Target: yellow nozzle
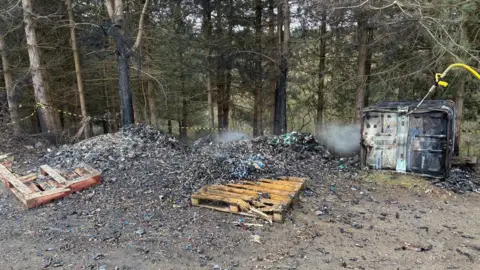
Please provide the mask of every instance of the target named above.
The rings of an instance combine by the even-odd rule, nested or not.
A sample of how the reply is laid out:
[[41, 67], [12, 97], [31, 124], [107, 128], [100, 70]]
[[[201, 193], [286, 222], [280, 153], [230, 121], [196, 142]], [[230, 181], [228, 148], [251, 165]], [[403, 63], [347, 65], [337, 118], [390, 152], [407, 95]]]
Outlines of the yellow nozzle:
[[435, 76], [435, 81], [438, 86], [447, 87], [448, 87], [449, 84], [447, 82], [443, 81], [440, 80], [443, 78], [443, 77], [441, 73], [436, 73]]

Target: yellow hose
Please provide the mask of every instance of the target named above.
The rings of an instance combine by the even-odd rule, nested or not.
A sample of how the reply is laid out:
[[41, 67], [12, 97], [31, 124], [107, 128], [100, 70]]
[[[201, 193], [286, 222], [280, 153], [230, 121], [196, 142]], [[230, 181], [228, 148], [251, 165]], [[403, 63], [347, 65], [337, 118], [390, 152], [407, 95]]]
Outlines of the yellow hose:
[[432, 86], [429, 90], [426, 95], [417, 105], [413, 110], [408, 113], [409, 114], [413, 113], [414, 111], [418, 109], [427, 97], [435, 90], [437, 86], [447, 87], [448, 86], [448, 82], [440, 80], [446, 77], [446, 76], [451, 69], [456, 68], [463, 68], [470, 72], [473, 75], [479, 80], [480, 80], [480, 74], [475, 70], [471, 67], [465, 64], [461, 63], [455, 63], [448, 66], [448, 68], [442, 73], [437, 73], [435, 76], [435, 80], [436, 84], [432, 85]]
[[457, 67], [461, 67], [465, 69], [475, 76], [479, 81], [480, 79], [480, 74], [471, 67], [465, 64], [460, 63], [456, 63], [451, 65], [444, 71], [444, 73], [442, 75], [442, 79], [447, 74], [450, 69]]

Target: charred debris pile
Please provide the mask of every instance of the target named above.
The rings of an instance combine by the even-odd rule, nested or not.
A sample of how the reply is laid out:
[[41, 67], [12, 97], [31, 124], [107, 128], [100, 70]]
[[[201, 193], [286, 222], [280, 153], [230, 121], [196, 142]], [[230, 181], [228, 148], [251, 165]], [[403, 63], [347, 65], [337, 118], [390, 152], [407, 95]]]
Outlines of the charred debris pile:
[[344, 158], [341, 167], [335, 158], [309, 134], [293, 133], [278, 137], [263, 137], [250, 140], [241, 140], [229, 142], [218, 142], [208, 137], [198, 140], [191, 146], [186, 146], [173, 137], [146, 126], [132, 126], [117, 133], [103, 135], [72, 145], [64, 145], [43, 157], [42, 162], [61, 168], [71, 168], [80, 163], [84, 162], [100, 170], [105, 180], [119, 182], [123, 179], [133, 180], [137, 184], [158, 184], [174, 192], [187, 194], [197, 190], [204, 185], [240, 179], [253, 179], [261, 177], [290, 176], [309, 177], [314, 179], [325, 173], [326, 169], [347, 170], [356, 170], [357, 163], [355, 159]]
[[[198, 140], [190, 146], [181, 143], [176, 138], [146, 126], [140, 125], [126, 128], [117, 133], [98, 136], [73, 145], [64, 145], [43, 157], [42, 162], [61, 168], [68, 169], [84, 162], [100, 170], [106, 182], [114, 182], [121, 185], [126, 180], [129, 184], [144, 185], [157, 185], [174, 196], [186, 196], [207, 184], [222, 183], [239, 179], [254, 179], [262, 177], [292, 176], [307, 177], [313, 180], [329, 182], [328, 175], [344, 172], [354, 174], [360, 169], [358, 156], [342, 157], [335, 157], [310, 134], [298, 133], [291, 133], [281, 136], [246, 139], [228, 142], [221, 142], [210, 136]], [[472, 177], [463, 171], [454, 171], [454, 177], [436, 184], [457, 191], [474, 191], [480, 186], [472, 182]]]

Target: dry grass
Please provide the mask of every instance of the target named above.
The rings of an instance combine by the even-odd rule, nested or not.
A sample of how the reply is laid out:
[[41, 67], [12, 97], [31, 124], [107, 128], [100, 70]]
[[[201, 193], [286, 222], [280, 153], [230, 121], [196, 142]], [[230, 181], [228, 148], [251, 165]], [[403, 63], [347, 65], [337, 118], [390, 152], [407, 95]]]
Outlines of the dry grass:
[[385, 172], [371, 172], [364, 176], [364, 181], [371, 183], [375, 183], [381, 185], [386, 185], [397, 186], [405, 188], [411, 190], [416, 190], [416, 189], [424, 191], [432, 188], [431, 182], [427, 179], [423, 177], [408, 174], [404, 174]]

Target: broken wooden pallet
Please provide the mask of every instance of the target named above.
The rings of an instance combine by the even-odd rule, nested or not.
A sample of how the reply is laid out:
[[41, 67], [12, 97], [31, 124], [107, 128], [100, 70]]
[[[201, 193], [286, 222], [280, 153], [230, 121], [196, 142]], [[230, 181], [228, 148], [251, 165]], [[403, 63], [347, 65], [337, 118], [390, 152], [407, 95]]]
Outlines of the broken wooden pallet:
[[261, 179], [254, 181], [242, 181], [236, 184], [216, 185], [205, 186], [199, 192], [192, 195], [191, 198], [192, 205], [246, 216], [262, 218], [272, 223], [272, 221], [279, 222], [284, 222], [285, 211], [294, 203], [298, 200], [299, 194], [306, 184], [306, 178], [288, 177], [283, 177], [277, 180], [273, 179]]
[[19, 200], [28, 208], [36, 207], [66, 196], [74, 192], [86, 189], [101, 182], [100, 172], [87, 165], [84, 165], [78, 168], [73, 172], [62, 174], [47, 165], [40, 166], [40, 171], [42, 175], [32, 174], [24, 176], [17, 176], [8, 168], [0, 163], [0, 178], [6, 187], [10, 189]]

